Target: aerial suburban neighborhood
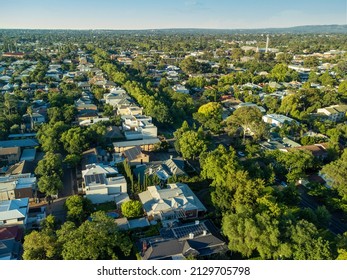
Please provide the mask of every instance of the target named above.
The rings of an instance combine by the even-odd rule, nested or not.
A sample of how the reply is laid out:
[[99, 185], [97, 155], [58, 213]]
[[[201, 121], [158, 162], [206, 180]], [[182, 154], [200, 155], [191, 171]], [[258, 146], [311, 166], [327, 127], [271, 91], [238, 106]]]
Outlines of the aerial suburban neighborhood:
[[190, 259], [209, 260], [293, 260], [347, 260], [347, 28], [310, 26], [275, 30], [217, 30], [181, 29], [129, 31], [95, 30], [40, 30], [0, 29], [0, 260], [105, 260], [109, 259], [168, 260]]

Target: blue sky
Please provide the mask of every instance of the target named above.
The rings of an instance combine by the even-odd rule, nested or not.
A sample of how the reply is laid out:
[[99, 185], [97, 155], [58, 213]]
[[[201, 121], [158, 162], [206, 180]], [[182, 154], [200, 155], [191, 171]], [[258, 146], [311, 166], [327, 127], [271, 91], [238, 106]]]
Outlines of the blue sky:
[[304, 25], [339, 24], [347, 24], [347, 0], [235, 0], [121, 0], [0, 0], [1, 15], [0, 20], [0, 28], [29, 28], [52, 29], [144, 29], [167, 28], [218, 28], [222, 29], [245, 28], [286, 27]]

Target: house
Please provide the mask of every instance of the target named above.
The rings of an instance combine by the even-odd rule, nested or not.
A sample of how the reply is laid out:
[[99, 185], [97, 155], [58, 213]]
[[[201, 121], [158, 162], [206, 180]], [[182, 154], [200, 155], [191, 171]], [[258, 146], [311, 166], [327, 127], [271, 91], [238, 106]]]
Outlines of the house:
[[82, 159], [81, 161], [82, 169], [86, 169], [86, 165], [107, 162], [107, 158], [108, 156], [106, 151], [98, 147], [97, 148], [93, 148], [85, 151], [82, 153]]
[[140, 239], [139, 248], [142, 259], [147, 260], [180, 260], [185, 259], [190, 256], [199, 257], [208, 256], [219, 253], [226, 252], [228, 249], [225, 241], [217, 229], [210, 220], [196, 221], [192, 223], [174, 227], [161, 231], [161, 236], [157, 236], [148, 238]]
[[6, 148], [0, 148], [0, 162], [6, 165], [15, 163], [19, 161], [21, 153], [21, 148], [19, 147], [8, 147]]
[[130, 165], [130, 166], [137, 165], [150, 162], [149, 161], [149, 157], [148, 155], [143, 153], [140, 146], [134, 146], [134, 147], [127, 149], [123, 152], [123, 155], [126, 159]]
[[311, 152], [314, 157], [322, 160], [328, 157], [328, 153], [329, 155], [327, 148], [328, 150], [329, 143], [321, 143], [317, 144], [302, 146], [290, 148], [280, 149], [282, 151], [287, 152], [293, 150], [305, 150]]
[[42, 222], [46, 217], [46, 206], [38, 206], [34, 207], [30, 207], [29, 209], [27, 221], [26, 229], [30, 230], [31, 229], [40, 229], [42, 226]]
[[262, 114], [266, 113], [265, 107], [264, 109], [262, 106], [257, 106], [259, 105], [249, 102], [242, 102], [238, 104], [235, 108], [237, 109], [243, 107], [257, 107], [260, 111]]
[[287, 123], [289, 124], [293, 122], [297, 123], [298, 122], [293, 119], [284, 115], [278, 114], [266, 114], [268, 115], [264, 115], [262, 118], [264, 122], [269, 124], [272, 126], [276, 127], [280, 127], [284, 124]]
[[150, 226], [150, 224], [149, 220], [145, 217], [134, 219], [128, 220], [128, 219], [124, 217], [122, 218], [115, 219], [115, 223], [117, 224], [117, 228], [120, 230], [130, 230], [138, 228], [142, 228]]
[[134, 131], [138, 133], [125, 133], [125, 136], [127, 140], [135, 140], [139, 139], [156, 138], [157, 136], [157, 128], [152, 122], [152, 117], [143, 115], [125, 115], [121, 117], [123, 121], [122, 126], [124, 131]]
[[37, 186], [37, 182], [36, 177], [31, 175], [30, 173], [25, 173], [27, 174], [9, 175], [0, 177], [0, 201], [4, 201], [9, 200], [25, 198], [32, 198], [36, 192]]
[[106, 122], [110, 120], [108, 117], [100, 118], [101, 117], [97, 117], [90, 119], [86, 119], [79, 122], [79, 125], [82, 126], [89, 126], [99, 122]]
[[148, 176], [155, 174], [160, 180], [162, 185], [163, 184], [167, 184], [167, 180], [172, 177], [176, 177], [177, 178], [181, 176], [187, 176], [187, 175], [184, 170], [184, 167], [185, 163], [183, 159], [179, 158], [172, 158], [171, 156], [171, 158], [158, 164], [143, 165], [139, 166], [133, 170], [134, 174], [138, 179], [143, 184], [145, 175], [150, 175]]
[[113, 142], [113, 145], [116, 153], [118, 153], [124, 151], [129, 148], [137, 146], [140, 146], [143, 151], [148, 151], [153, 150], [156, 144], [160, 143], [160, 140], [157, 138], [148, 138], [144, 139], [134, 140], [125, 141]]
[[182, 183], [175, 183], [171, 184], [168, 184], [166, 188], [161, 188], [158, 186], [149, 186], [146, 191], [139, 193], [139, 197], [145, 211], [146, 215], [152, 219], [159, 220], [189, 219], [194, 219], [202, 216], [206, 211], [205, 207], [187, 185]]
[[83, 90], [85, 90], [90, 91], [91, 87], [90, 89], [90, 84], [87, 82], [79, 82], [78, 85], [78, 87], [82, 89]]
[[111, 89], [110, 93], [104, 94], [103, 100], [104, 99], [106, 104], [109, 104], [113, 106], [114, 107], [118, 107], [122, 105], [130, 106], [133, 102], [131, 98], [126, 92], [124, 89], [118, 87]]
[[106, 89], [111, 90], [109, 89], [116, 88], [117, 84], [111, 81], [107, 81], [103, 84], [103, 88]]
[[36, 139], [20, 139], [14, 140], [16, 139], [10, 139], [12, 140], [8, 140], [0, 141], [0, 148], [16, 147], [25, 148], [32, 148], [40, 145]]
[[106, 134], [104, 136], [107, 142], [111, 142], [116, 140], [120, 140], [120, 139], [124, 140], [124, 136], [121, 130], [118, 126], [109, 126], [108, 125]]
[[75, 106], [76, 108], [79, 112], [84, 111], [96, 111], [98, 110], [96, 105], [91, 103], [78, 102], [76, 103], [75, 101]]
[[183, 85], [177, 84], [178, 85], [174, 85], [172, 88], [174, 91], [178, 93], [189, 94], [189, 90]]
[[337, 122], [342, 121], [345, 119], [347, 111], [347, 105], [334, 105], [329, 107], [321, 108], [317, 109], [317, 114], [323, 115], [324, 116], [328, 119], [334, 122]]
[[26, 125], [29, 128], [33, 128], [30, 126], [34, 126], [33, 127], [38, 124], [41, 124], [46, 122], [45, 116], [39, 113], [35, 112], [34, 111], [31, 115], [27, 114], [24, 114], [23, 116], [23, 120]]
[[138, 115], [142, 115], [143, 111], [143, 108], [135, 105], [127, 106], [129, 105], [122, 105], [117, 107], [117, 114], [122, 116], [123, 115], [130, 115], [134, 116]]
[[23, 249], [21, 241], [22, 241], [24, 237], [24, 233], [23, 229], [18, 226], [3, 226], [5, 227], [0, 227], [0, 261], [3, 260], [17, 260], [21, 259]]
[[20, 52], [4, 52], [2, 55], [2, 57], [8, 57], [20, 59], [18, 58], [24, 58], [25, 54], [26, 53]]
[[12, 200], [0, 201], [0, 226], [3, 225], [17, 225], [25, 228], [26, 227], [28, 211], [29, 209], [29, 198], [24, 198], [20, 199], [16, 199]]
[[130, 199], [127, 193], [127, 184], [126, 180], [124, 176], [120, 176], [117, 169], [113, 167], [101, 164], [91, 164], [86, 166], [86, 170], [82, 170], [83, 184], [83, 190], [87, 198], [91, 200], [93, 204], [103, 203], [105, 202], [114, 201], [118, 205]]
[[33, 161], [30, 161], [24, 160], [22, 161], [21, 161], [8, 167], [5, 174], [6, 176], [13, 175], [34, 174], [35, 169], [37, 166], [37, 162]]
[[23, 149], [22, 154], [20, 158], [20, 161], [34, 161], [36, 157], [36, 149], [34, 148], [25, 148], [27, 149]]
[[78, 112], [77, 119], [77, 120], [79, 123], [83, 121], [92, 119], [97, 118], [98, 118], [98, 112], [94, 110], [81, 110]]

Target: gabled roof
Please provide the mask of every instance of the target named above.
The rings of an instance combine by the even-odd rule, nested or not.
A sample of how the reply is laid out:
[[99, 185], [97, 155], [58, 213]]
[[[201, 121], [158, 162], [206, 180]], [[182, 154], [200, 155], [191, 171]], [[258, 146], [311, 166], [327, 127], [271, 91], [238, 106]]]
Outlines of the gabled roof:
[[152, 186], [148, 187], [146, 191], [139, 194], [139, 197], [147, 214], [151, 215], [152, 213], [169, 211], [184, 210], [191, 210], [206, 211], [206, 208], [204, 206], [192, 191], [186, 184], [178, 183], [173, 184], [168, 184], [166, 188], [162, 189], [158, 186]]
[[133, 147], [124, 151], [124, 156], [130, 161], [132, 161], [136, 159], [140, 156], [141, 156], [142, 152], [140, 146], [136, 146], [134, 147]]
[[14, 225], [16, 226], [11, 226], [1, 227], [0, 230], [0, 240], [13, 239], [19, 240], [21, 239], [23, 234], [23, 230], [18, 227], [20, 226]]
[[[203, 256], [219, 252], [227, 248], [226, 244], [218, 230], [211, 221], [207, 220], [202, 222], [189, 224], [165, 230], [165, 235], [170, 237], [166, 237], [158, 236], [144, 240], [149, 245], [147, 249], [143, 254], [143, 259], [153, 260], [156, 259], [172, 259], [178, 256], [198, 255]], [[174, 232], [170, 234], [166, 231], [171, 231]]]
[[328, 152], [327, 150], [328, 146], [328, 143], [319, 143], [321, 144], [316, 144], [303, 146], [292, 148], [284, 149], [288, 151], [295, 150], [303, 150], [310, 151], [314, 157], [323, 157], [327, 156]]
[[27, 210], [29, 202], [29, 198], [24, 198], [20, 199], [5, 201], [0, 201], [0, 221], [16, 219], [21, 218], [25, 218], [27, 213]]

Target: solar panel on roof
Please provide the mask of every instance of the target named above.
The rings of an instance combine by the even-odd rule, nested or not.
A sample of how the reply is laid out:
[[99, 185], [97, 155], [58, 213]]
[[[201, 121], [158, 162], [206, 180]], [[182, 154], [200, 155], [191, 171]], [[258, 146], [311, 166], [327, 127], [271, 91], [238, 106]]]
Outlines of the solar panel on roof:
[[174, 228], [172, 230], [177, 239], [188, 237], [190, 233], [192, 233], [196, 236], [203, 234], [203, 232], [208, 230], [204, 223], [199, 223], [198, 225], [194, 224], [186, 226]]
[[84, 178], [87, 186], [88, 185], [92, 183], [103, 184], [107, 183], [106, 182], [104, 174], [90, 174], [92, 175], [86, 175]]

